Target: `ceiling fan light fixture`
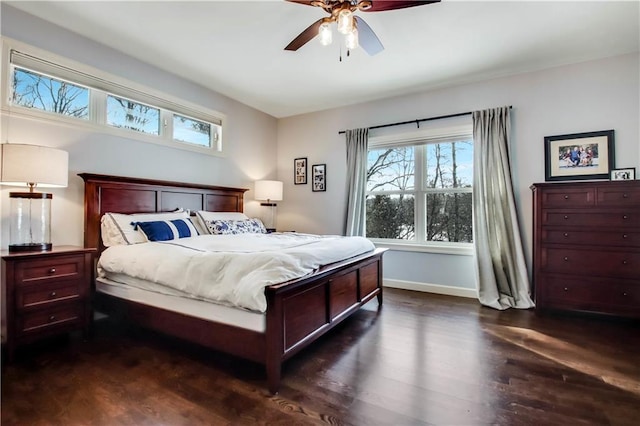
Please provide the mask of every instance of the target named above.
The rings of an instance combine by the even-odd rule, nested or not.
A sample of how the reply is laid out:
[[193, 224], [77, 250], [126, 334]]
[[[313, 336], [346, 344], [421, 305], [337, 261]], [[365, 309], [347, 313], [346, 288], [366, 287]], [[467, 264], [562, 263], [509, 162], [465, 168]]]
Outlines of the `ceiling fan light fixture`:
[[358, 32], [356, 28], [354, 28], [353, 31], [346, 35], [345, 40], [346, 48], [350, 50], [351, 50], [355, 49], [359, 47]]
[[330, 23], [327, 22], [320, 24], [318, 32], [319, 38], [321, 45], [326, 46], [331, 44], [332, 42], [332, 32]]
[[350, 34], [354, 29], [354, 24], [353, 13], [348, 9], [342, 9], [338, 14], [337, 23], [337, 27], [339, 32], [345, 35]]

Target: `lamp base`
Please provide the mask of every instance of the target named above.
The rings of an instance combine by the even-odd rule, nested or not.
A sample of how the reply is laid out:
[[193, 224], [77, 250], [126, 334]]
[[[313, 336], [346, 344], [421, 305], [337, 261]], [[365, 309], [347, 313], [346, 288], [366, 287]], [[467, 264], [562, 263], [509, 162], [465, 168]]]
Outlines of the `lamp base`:
[[31, 243], [29, 244], [17, 244], [9, 245], [8, 248], [9, 252], [33, 252], [48, 251], [52, 250], [52, 243]]

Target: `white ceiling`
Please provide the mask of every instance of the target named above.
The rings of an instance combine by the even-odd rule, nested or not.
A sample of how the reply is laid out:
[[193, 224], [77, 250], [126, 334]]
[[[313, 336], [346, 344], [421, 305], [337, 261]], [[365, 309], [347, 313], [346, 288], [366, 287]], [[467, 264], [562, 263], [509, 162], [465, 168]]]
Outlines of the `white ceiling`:
[[339, 35], [334, 30], [334, 44], [323, 48], [315, 38], [296, 52], [282, 50], [291, 40], [316, 20], [327, 15], [319, 8], [277, 0], [255, 1], [84, 1], [6, 2], [20, 9], [171, 72], [179, 72], [182, 76], [276, 117], [284, 117], [430, 89], [638, 51], [640, 43], [640, 3], [636, 1], [559, 2], [555, 1], [522, 2], [518, 1], [461, 1], [445, 0], [439, 3], [401, 10], [359, 14], [376, 33], [385, 47], [384, 51], [372, 57], [359, 49], [339, 63]]

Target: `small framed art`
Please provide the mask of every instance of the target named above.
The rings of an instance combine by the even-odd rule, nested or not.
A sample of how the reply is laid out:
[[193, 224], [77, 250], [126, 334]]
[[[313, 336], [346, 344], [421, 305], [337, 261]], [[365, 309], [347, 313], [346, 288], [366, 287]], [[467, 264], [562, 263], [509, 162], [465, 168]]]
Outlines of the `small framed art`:
[[318, 164], [312, 166], [312, 191], [317, 192], [326, 191], [326, 164]]
[[608, 179], [614, 166], [614, 130], [592, 132], [551, 136], [544, 137], [545, 147], [545, 181], [555, 181], [589, 179]]
[[617, 169], [613, 169], [611, 172], [610, 178], [612, 181], [629, 180], [635, 180], [635, 168], [631, 168]]
[[307, 184], [307, 158], [296, 158], [294, 161], [294, 184], [298, 185], [303, 184]]

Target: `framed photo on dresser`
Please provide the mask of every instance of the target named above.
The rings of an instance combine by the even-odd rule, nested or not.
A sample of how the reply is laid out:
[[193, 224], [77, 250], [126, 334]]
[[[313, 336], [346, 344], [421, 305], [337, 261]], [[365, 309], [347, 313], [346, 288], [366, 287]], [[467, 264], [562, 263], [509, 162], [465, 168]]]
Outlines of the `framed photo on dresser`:
[[550, 136], [544, 137], [545, 153], [545, 181], [557, 181], [599, 179], [609, 179], [611, 171], [614, 167], [614, 130], [591, 132]]

